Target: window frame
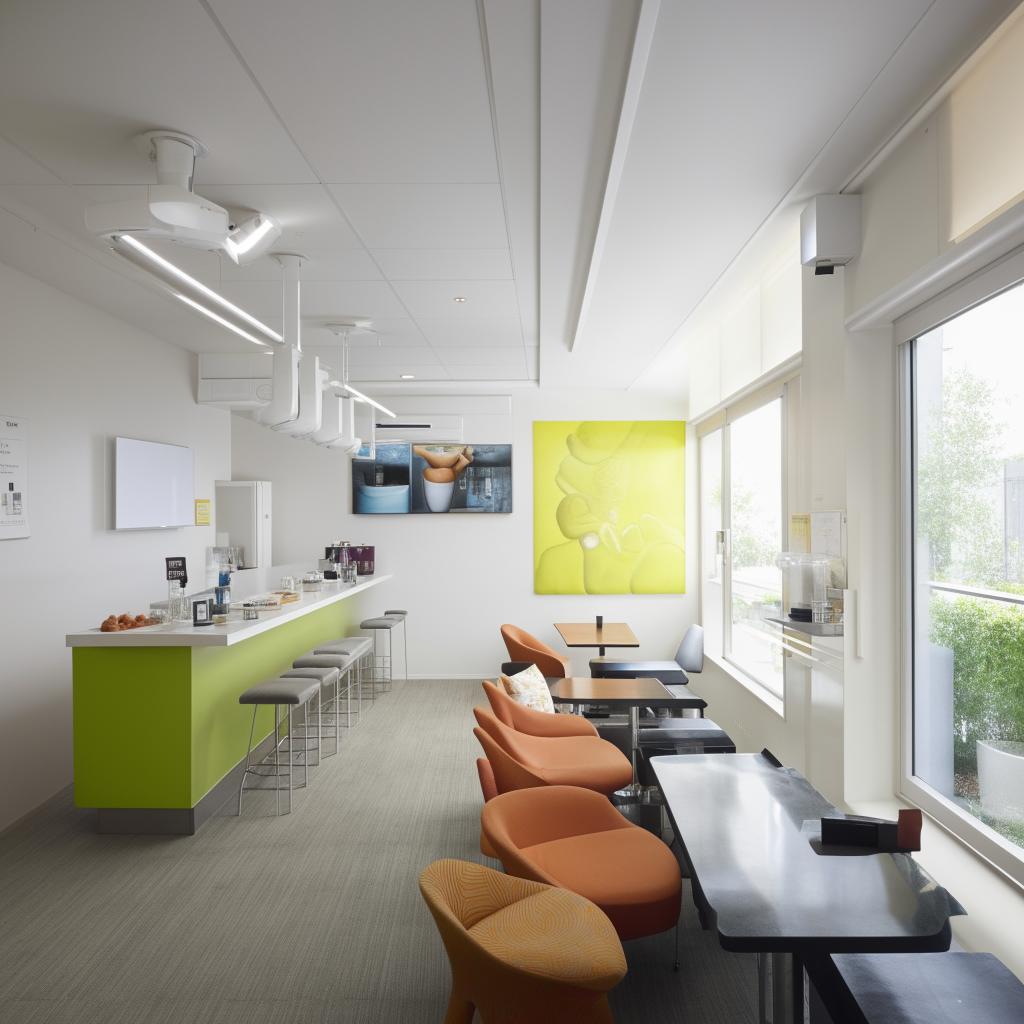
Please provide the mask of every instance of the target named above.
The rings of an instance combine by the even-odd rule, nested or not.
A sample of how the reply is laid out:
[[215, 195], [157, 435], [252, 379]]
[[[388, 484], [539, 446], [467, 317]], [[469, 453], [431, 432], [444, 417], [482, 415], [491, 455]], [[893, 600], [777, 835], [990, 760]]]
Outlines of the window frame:
[[[701, 491], [703, 476], [703, 459], [701, 442], [705, 436], [721, 429], [721, 528], [726, 539], [722, 570], [722, 651], [708, 656], [781, 717], [786, 718], [786, 684], [784, 670], [781, 695], [731, 658], [732, 611], [731, 506], [731, 424], [776, 400], [780, 400], [781, 487], [781, 520], [780, 551], [786, 550], [789, 516], [789, 481], [791, 384], [799, 381], [799, 364], [782, 366], [777, 374], [708, 413], [694, 424], [698, 442], [698, 495]], [[699, 500], [698, 519], [700, 589], [698, 596], [700, 621], [705, 625], [704, 588], [704, 509]]]
[[915, 344], [920, 337], [1010, 289], [1024, 285], [1024, 247], [986, 267], [894, 322], [894, 342], [898, 345], [899, 509], [900, 636], [899, 641], [900, 710], [897, 796], [927, 812], [941, 827], [1018, 885], [1024, 888], [1024, 849], [1000, 835], [914, 774], [914, 641], [915, 635], [914, 574], [916, 479], [915, 464], [918, 447], [915, 382]]

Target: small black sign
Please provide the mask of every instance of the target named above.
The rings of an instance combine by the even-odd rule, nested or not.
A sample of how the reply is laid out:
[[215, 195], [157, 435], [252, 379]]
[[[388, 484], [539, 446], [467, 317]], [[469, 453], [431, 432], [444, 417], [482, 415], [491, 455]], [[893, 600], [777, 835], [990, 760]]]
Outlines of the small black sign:
[[166, 577], [167, 581], [181, 580], [183, 587], [187, 582], [186, 557], [165, 557], [166, 569]]
[[192, 601], [193, 619], [193, 626], [202, 626], [213, 625], [210, 608], [210, 603], [207, 599]]

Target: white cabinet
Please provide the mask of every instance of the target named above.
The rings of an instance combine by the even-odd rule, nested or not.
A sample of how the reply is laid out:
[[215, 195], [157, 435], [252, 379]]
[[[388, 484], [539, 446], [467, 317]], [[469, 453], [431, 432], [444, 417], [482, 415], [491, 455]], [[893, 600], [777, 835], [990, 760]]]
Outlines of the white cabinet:
[[272, 525], [271, 483], [267, 481], [216, 481], [215, 486], [215, 529], [218, 536], [227, 534], [227, 544], [242, 548], [239, 568], [268, 568], [272, 563], [271, 543]]

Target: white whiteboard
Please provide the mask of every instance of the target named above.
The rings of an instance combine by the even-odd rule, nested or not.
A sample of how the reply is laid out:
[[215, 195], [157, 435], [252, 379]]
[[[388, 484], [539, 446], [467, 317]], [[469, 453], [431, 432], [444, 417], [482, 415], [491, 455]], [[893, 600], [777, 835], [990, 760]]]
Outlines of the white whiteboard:
[[115, 441], [115, 530], [185, 527], [194, 524], [194, 459], [192, 449], [188, 447], [117, 437]]

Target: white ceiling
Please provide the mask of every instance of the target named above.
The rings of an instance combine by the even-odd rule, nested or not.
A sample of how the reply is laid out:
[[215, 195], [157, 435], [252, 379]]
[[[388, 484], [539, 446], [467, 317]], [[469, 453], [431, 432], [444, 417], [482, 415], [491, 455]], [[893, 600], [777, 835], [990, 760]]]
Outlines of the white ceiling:
[[[0, 5], [0, 257], [176, 344], [198, 351], [244, 351], [247, 343], [190, 313], [87, 235], [83, 211], [92, 203], [131, 197], [153, 176], [131, 141], [135, 133], [158, 126], [198, 135], [211, 151], [197, 164], [196, 191], [226, 206], [266, 211], [283, 224], [282, 250], [302, 252], [303, 346], [334, 362], [339, 348], [324, 324], [349, 317], [372, 319], [374, 332], [353, 339], [352, 377], [384, 389], [441, 385], [467, 389], [530, 383], [629, 386], [655, 359], [711, 286], [765, 221], [813, 192], [837, 190], [1012, 7], [1012, 0], [775, 0], [516, 0], [88, 0], [5, 0]], [[241, 268], [213, 254], [174, 248], [174, 261], [273, 326], [281, 324], [280, 268], [268, 257]]]

